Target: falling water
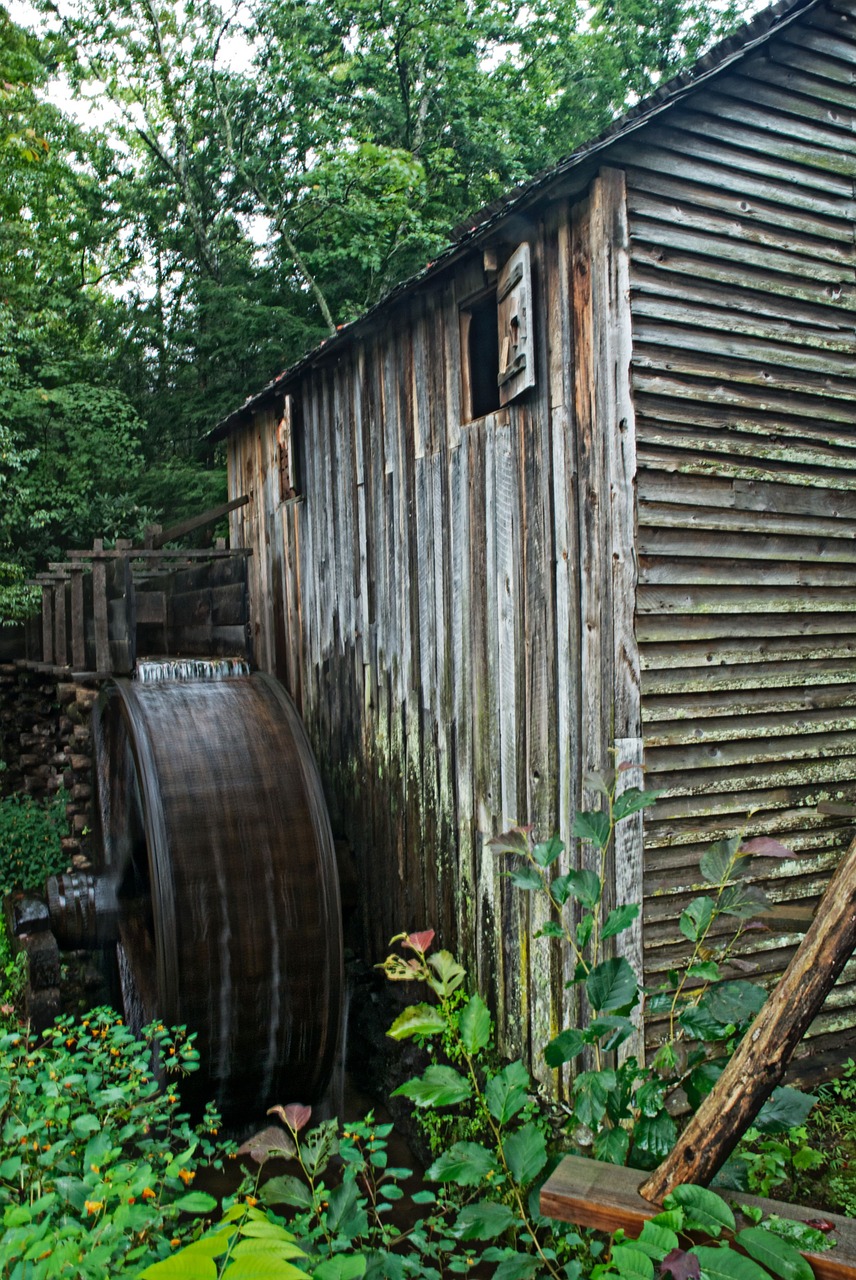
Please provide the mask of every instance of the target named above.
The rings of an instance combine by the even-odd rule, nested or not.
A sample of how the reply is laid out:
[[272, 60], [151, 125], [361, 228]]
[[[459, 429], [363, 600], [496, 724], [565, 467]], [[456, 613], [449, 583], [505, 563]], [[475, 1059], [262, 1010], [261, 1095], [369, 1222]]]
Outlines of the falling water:
[[250, 674], [249, 662], [241, 658], [226, 658], [212, 659], [188, 658], [186, 659], [147, 659], [139, 661], [136, 668], [136, 678], [141, 683], [152, 683], [158, 681], [204, 680], [217, 681]]

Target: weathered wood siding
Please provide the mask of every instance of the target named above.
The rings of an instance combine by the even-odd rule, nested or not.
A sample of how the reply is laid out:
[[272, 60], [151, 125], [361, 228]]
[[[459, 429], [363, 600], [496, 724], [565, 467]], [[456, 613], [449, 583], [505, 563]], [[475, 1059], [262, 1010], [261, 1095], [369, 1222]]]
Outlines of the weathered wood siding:
[[[638, 436], [638, 612], [647, 782], [666, 791], [645, 826], [646, 868], [645, 945], [649, 978], [654, 981], [681, 942], [676, 925], [705, 842], [740, 829], [776, 835], [800, 854], [797, 870], [767, 862], [768, 888], [782, 902], [812, 903], [852, 833], [852, 823], [815, 815], [818, 799], [854, 799], [856, 758], [856, 249], [854, 245], [854, 176], [856, 172], [856, 9], [847, 3], [817, 11], [643, 132], [612, 151], [609, 161], [626, 165], [632, 250], [633, 380]], [[815, 1056], [856, 1023], [856, 966], [852, 962], [815, 1025]], [[779, 929], [746, 941], [764, 973], [779, 971], [797, 936]]]
[[[389, 315], [388, 323], [310, 370], [293, 389], [301, 468], [300, 499], [280, 503], [274, 450], [277, 405], [230, 441], [230, 493], [250, 495], [250, 504], [234, 515], [233, 540], [254, 549], [250, 564], [256, 661], [282, 677], [299, 701], [325, 777], [334, 823], [356, 850], [363, 889], [364, 934], [371, 958], [383, 957], [390, 937], [402, 929], [434, 926], [444, 944], [459, 949], [499, 1013], [502, 1042], [510, 1052], [542, 1044], [563, 1025], [563, 974], [547, 943], [531, 940], [542, 908], [512, 886], [484, 840], [513, 823], [533, 823], [546, 834], [559, 828], [567, 841], [582, 768], [606, 766], [613, 732], [615, 634], [632, 644], [632, 599], [612, 590], [613, 558], [632, 570], [632, 483], [623, 477], [613, 531], [609, 478], [614, 464], [608, 440], [595, 426], [604, 390], [575, 372], [574, 340], [624, 365], [611, 393], [629, 399], [629, 316], [615, 301], [626, 294], [626, 254], [588, 275], [588, 242], [604, 245], [621, 182], [573, 216], [565, 203], [519, 231], [532, 250], [538, 368], [534, 393], [476, 422], [462, 423], [460, 305], [485, 283], [481, 254], [429, 292], [409, 298]], [[574, 395], [589, 399], [584, 438], [572, 430]], [[599, 299], [610, 299], [615, 324], [603, 331]], [[583, 276], [589, 293], [571, 305], [573, 280]], [[636, 676], [632, 736], [638, 750], [638, 681]]]

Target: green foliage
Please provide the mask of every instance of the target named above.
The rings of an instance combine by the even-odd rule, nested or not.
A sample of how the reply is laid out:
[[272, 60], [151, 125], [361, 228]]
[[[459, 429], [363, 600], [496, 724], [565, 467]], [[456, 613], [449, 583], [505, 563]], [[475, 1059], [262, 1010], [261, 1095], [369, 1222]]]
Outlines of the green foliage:
[[[111, 1009], [99, 1009], [79, 1022], [65, 1017], [40, 1038], [20, 1028], [0, 1037], [0, 1266], [5, 1274], [41, 1280], [68, 1274], [100, 1280], [105, 1274], [134, 1276], [150, 1262], [163, 1258], [202, 1229], [198, 1219], [210, 1214], [215, 1200], [189, 1191], [200, 1162], [223, 1163], [214, 1141], [220, 1122], [212, 1109], [195, 1128], [182, 1111], [174, 1077], [198, 1069], [198, 1055], [185, 1030], [151, 1026], [138, 1041]], [[166, 1074], [166, 1087], [160, 1088], [153, 1072], [153, 1049]]]
[[[609, 941], [631, 928], [639, 915], [639, 905], [605, 903], [607, 857], [617, 825], [656, 802], [657, 793], [620, 785], [623, 769], [587, 776], [586, 786], [601, 798], [599, 808], [576, 813], [571, 830], [581, 845], [580, 866], [568, 868], [565, 847], [557, 837], [540, 843], [530, 831], [518, 828], [492, 840], [493, 850], [515, 859], [508, 876], [520, 891], [540, 894], [550, 905], [550, 919], [540, 928], [540, 935], [568, 947], [575, 965], [568, 987], [579, 987], [587, 1014], [583, 1025], [562, 1030], [544, 1049], [546, 1064], [559, 1071], [574, 1066], [569, 1086], [573, 1112], [567, 1130], [600, 1160], [652, 1169], [673, 1147], [678, 1131], [669, 1109], [670, 1098], [681, 1088], [695, 1107], [713, 1086], [734, 1044], [763, 1004], [765, 989], [748, 981], [723, 977], [733, 949], [769, 904], [759, 888], [746, 880], [754, 855], [786, 857], [789, 851], [775, 841], [743, 841], [741, 835], [712, 845], [700, 859], [699, 872], [707, 890], [692, 899], [683, 911], [678, 926], [689, 947], [687, 958], [655, 991], [643, 991], [639, 977], [625, 958], [611, 953]], [[666, 1015], [666, 1036], [651, 1065], [643, 1068], [631, 1053], [617, 1064], [611, 1055], [633, 1035], [642, 1004], [650, 1015]], [[758, 1121], [780, 1129], [803, 1120], [814, 1099], [795, 1090], [777, 1089]], [[587, 1056], [593, 1069], [579, 1070]]]
[[68, 865], [68, 857], [63, 851], [61, 841], [68, 831], [65, 808], [60, 796], [46, 804], [22, 794], [14, 794], [0, 800], [0, 894], [6, 894], [15, 889], [41, 888], [47, 876], [65, 871]]
[[[769, 1280], [770, 1275], [781, 1280], [811, 1280], [813, 1270], [793, 1245], [762, 1226], [754, 1226], [738, 1231], [732, 1210], [720, 1196], [705, 1188], [685, 1184], [664, 1199], [664, 1211], [645, 1223], [638, 1240], [626, 1242], [622, 1232], [616, 1233], [607, 1259], [592, 1270], [592, 1280], [654, 1280], [654, 1263], [659, 1264], [659, 1274], [670, 1274], [676, 1280], [700, 1280], [701, 1275], [710, 1280]], [[679, 1237], [693, 1234], [683, 1245]]]

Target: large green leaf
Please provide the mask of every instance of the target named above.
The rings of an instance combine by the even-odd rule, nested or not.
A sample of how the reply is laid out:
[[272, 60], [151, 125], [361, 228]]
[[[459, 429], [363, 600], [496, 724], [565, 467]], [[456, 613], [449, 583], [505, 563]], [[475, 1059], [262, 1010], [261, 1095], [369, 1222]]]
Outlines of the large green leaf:
[[212, 1258], [192, 1253], [193, 1245], [188, 1248], [149, 1266], [139, 1273], [139, 1280], [217, 1280], [219, 1273], [217, 1265]]
[[633, 1022], [629, 1017], [614, 1015], [607, 1015], [594, 1018], [590, 1023], [586, 1033], [586, 1039], [590, 1044], [596, 1040], [602, 1040], [602, 1050], [611, 1051], [617, 1048], [628, 1039], [635, 1029]]
[[538, 890], [543, 887], [543, 877], [536, 868], [530, 865], [526, 865], [506, 873], [516, 887], [529, 891]]
[[704, 936], [712, 921], [715, 907], [713, 899], [707, 896], [701, 896], [692, 900], [680, 917], [679, 926], [682, 933], [689, 941], [694, 943]]
[[477, 1204], [465, 1207], [458, 1216], [453, 1230], [460, 1240], [488, 1240], [494, 1238], [503, 1232], [516, 1221], [515, 1215], [507, 1205], [489, 1201], [482, 1201]]
[[803, 1124], [816, 1101], [816, 1096], [788, 1086], [782, 1086], [775, 1089], [763, 1106], [753, 1122], [754, 1127], [765, 1133], [777, 1133]]
[[577, 1076], [573, 1083], [574, 1112], [579, 1122], [594, 1130], [598, 1127], [606, 1111], [607, 1100], [612, 1092], [617, 1086], [617, 1078], [615, 1072], [610, 1069], [584, 1072]]
[[594, 1151], [597, 1160], [618, 1165], [625, 1165], [629, 1148], [630, 1136], [626, 1129], [617, 1126], [609, 1129], [602, 1129], [596, 1136], [594, 1142]]
[[638, 1248], [633, 1244], [615, 1244], [611, 1252], [611, 1264], [622, 1280], [654, 1280], [654, 1267], [651, 1259], [646, 1252]]
[[646, 1164], [655, 1165], [664, 1159], [674, 1147], [677, 1137], [677, 1128], [675, 1122], [665, 1109], [652, 1117], [642, 1115], [633, 1129], [633, 1146], [634, 1156], [643, 1153], [646, 1157]]
[[510, 1172], [518, 1185], [525, 1186], [540, 1173], [547, 1161], [546, 1142], [543, 1132], [533, 1123], [528, 1123], [507, 1138], [504, 1144], [504, 1153]]
[[550, 1067], [557, 1068], [570, 1061], [581, 1053], [585, 1047], [586, 1041], [582, 1033], [572, 1028], [564, 1031], [548, 1043], [544, 1051], [545, 1060]]
[[616, 823], [633, 814], [654, 804], [663, 793], [659, 790], [653, 791], [644, 791], [634, 787], [628, 787], [616, 797], [613, 806], [613, 818]]
[[423, 1075], [407, 1082], [394, 1091], [392, 1096], [402, 1096], [410, 1098], [418, 1107], [442, 1106], [456, 1104], [470, 1097], [472, 1092], [470, 1082], [449, 1066], [433, 1064], [426, 1069]]
[[489, 1172], [497, 1173], [498, 1167], [494, 1154], [482, 1146], [472, 1142], [458, 1142], [436, 1159], [426, 1171], [426, 1178], [431, 1181], [450, 1182], [460, 1186], [474, 1186], [479, 1184]]
[[530, 1081], [528, 1072], [520, 1061], [515, 1061], [503, 1069], [486, 1084], [485, 1097], [490, 1113], [499, 1124], [504, 1124], [522, 1109], [527, 1100]]
[[684, 1088], [689, 1102], [693, 1110], [697, 1110], [703, 1100], [711, 1090], [724, 1070], [725, 1059], [720, 1060], [706, 1060], [694, 1067], [684, 1081]]
[[769, 1280], [768, 1273], [751, 1259], [729, 1247], [695, 1246], [689, 1251], [698, 1258], [702, 1271], [702, 1280]]
[[640, 909], [637, 904], [626, 904], [618, 907], [609, 912], [601, 930], [601, 939], [617, 935], [629, 928], [639, 915]]
[[398, 1041], [417, 1035], [427, 1036], [441, 1033], [445, 1028], [446, 1022], [436, 1007], [424, 1003], [407, 1007], [395, 1020], [386, 1034], [391, 1038]]
[[740, 1231], [735, 1238], [736, 1242], [743, 1247], [750, 1256], [782, 1280], [813, 1280], [814, 1273], [811, 1266], [793, 1246], [762, 1227], [754, 1226]]
[[665, 1226], [649, 1220], [644, 1223], [642, 1230], [635, 1243], [636, 1247], [644, 1251], [652, 1258], [661, 1262], [672, 1250], [679, 1247], [679, 1239], [675, 1231]]
[[710, 1014], [705, 1007], [693, 1005], [681, 1011], [678, 1017], [678, 1023], [691, 1038], [701, 1041], [719, 1041], [728, 1039], [734, 1032], [736, 1028], [734, 1023], [727, 1024], [721, 1022]]
[[767, 993], [763, 987], [744, 979], [739, 979], [714, 984], [704, 993], [699, 1006], [720, 1023], [733, 1023], [738, 1025], [749, 1021], [758, 1013], [766, 1001]]
[[638, 993], [638, 983], [633, 969], [624, 957], [613, 957], [597, 965], [586, 978], [585, 987], [589, 1003], [596, 1012], [607, 1012], [630, 1008], [635, 1001]]
[[486, 1047], [490, 1040], [492, 1026], [490, 1014], [484, 1002], [479, 995], [475, 995], [469, 1001], [460, 1015], [459, 1027], [461, 1038], [464, 1048], [468, 1054], [472, 1055]]
[[610, 822], [608, 814], [603, 811], [584, 811], [576, 813], [573, 824], [573, 834], [582, 840], [593, 843], [597, 848], [603, 848], [609, 840], [610, 832]]
[[312, 1209], [312, 1195], [306, 1184], [292, 1175], [282, 1175], [271, 1179], [264, 1183], [260, 1195], [267, 1205], [285, 1204], [302, 1209]]
[[740, 837], [735, 837], [730, 839], [716, 842], [710, 846], [700, 860], [699, 867], [702, 876], [706, 883], [719, 886], [736, 874], [735, 867], [739, 860], [735, 858], [740, 845]]
[[719, 898], [717, 906], [720, 913], [742, 919], [749, 919], [770, 909], [770, 901], [766, 894], [757, 884], [732, 884], [725, 888]]
[[500, 1263], [492, 1275], [491, 1280], [530, 1280], [538, 1274], [542, 1265], [540, 1258], [536, 1255], [508, 1251], [510, 1252]]
[[[310, 1272], [313, 1280], [357, 1280], [365, 1274], [368, 1260], [362, 1255], [349, 1254], [336, 1256], [323, 1261]], [[231, 1275], [231, 1271], [227, 1271], [226, 1276]]]
[[733, 1231], [735, 1227], [734, 1215], [727, 1203], [718, 1195], [708, 1189], [690, 1184], [686, 1184], [677, 1187], [663, 1199], [664, 1208], [669, 1209], [680, 1207], [684, 1210], [685, 1216], [684, 1228], [689, 1231], [694, 1230], [703, 1230], [714, 1236], [719, 1236], [723, 1227]]
[[208, 1214], [217, 1209], [218, 1203], [214, 1197], [206, 1193], [194, 1191], [179, 1198], [175, 1203], [176, 1207], [183, 1212], [196, 1215], [203, 1214]]
[[565, 849], [564, 843], [555, 833], [548, 841], [536, 844], [533, 849], [532, 855], [537, 864], [543, 868], [547, 868], [554, 863]]

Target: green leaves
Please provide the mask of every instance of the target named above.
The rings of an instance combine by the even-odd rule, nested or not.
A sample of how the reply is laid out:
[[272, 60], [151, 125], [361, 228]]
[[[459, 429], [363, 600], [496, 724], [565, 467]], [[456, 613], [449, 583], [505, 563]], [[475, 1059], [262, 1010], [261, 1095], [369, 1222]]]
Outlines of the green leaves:
[[613, 818], [616, 823], [631, 815], [653, 805], [662, 794], [662, 791], [643, 791], [638, 788], [631, 787], [626, 789], [616, 797], [613, 806]]
[[679, 1208], [683, 1209], [685, 1217], [684, 1226], [686, 1230], [701, 1230], [717, 1238], [724, 1228], [733, 1231], [736, 1225], [733, 1213], [727, 1203], [714, 1192], [702, 1187], [687, 1184], [678, 1187], [665, 1197], [663, 1202], [666, 1209]]
[[586, 994], [593, 1010], [600, 1012], [626, 1010], [633, 1006], [638, 994], [638, 984], [633, 969], [624, 957], [614, 957], [601, 963], [588, 974], [585, 983]]
[[765, 1133], [779, 1133], [802, 1125], [817, 1100], [815, 1096], [789, 1086], [780, 1086], [775, 1089], [753, 1121], [753, 1126]]
[[432, 1181], [449, 1182], [459, 1186], [477, 1186], [485, 1179], [488, 1173], [495, 1174], [499, 1167], [494, 1154], [479, 1144], [471, 1142], [458, 1142], [436, 1159], [426, 1171], [426, 1178]]
[[455, 1234], [462, 1240], [490, 1240], [507, 1230], [515, 1221], [515, 1213], [506, 1205], [490, 1201], [482, 1201], [461, 1210], [455, 1225]]
[[548, 1065], [554, 1068], [558, 1068], [571, 1061], [583, 1051], [586, 1041], [582, 1033], [575, 1029], [567, 1029], [549, 1042], [544, 1051], [544, 1056]]
[[517, 1061], [510, 1064], [489, 1080], [485, 1088], [485, 1097], [490, 1114], [500, 1125], [504, 1125], [524, 1107], [527, 1101], [530, 1082], [528, 1073], [521, 1062]]
[[470, 1056], [474, 1055], [487, 1046], [491, 1037], [492, 1024], [489, 1012], [482, 999], [477, 995], [470, 999], [460, 1015], [459, 1028], [462, 1043], [465, 1050]]
[[394, 1090], [392, 1096], [403, 1096], [408, 1098], [421, 1108], [445, 1106], [461, 1102], [471, 1097], [471, 1084], [452, 1067], [434, 1064], [427, 1068], [423, 1075], [407, 1082]]
[[585, 812], [578, 812], [575, 816], [572, 829], [575, 836], [584, 841], [592, 843], [598, 848], [604, 848], [608, 842], [611, 832], [611, 826], [608, 814], [602, 811], [589, 811]]
[[782, 1280], [813, 1280], [814, 1273], [810, 1265], [794, 1247], [762, 1227], [755, 1226], [739, 1231], [734, 1240], [757, 1262]]
[[437, 1008], [423, 1003], [406, 1008], [395, 1020], [386, 1034], [394, 1040], [401, 1040], [414, 1036], [428, 1036], [437, 1034], [445, 1030], [445, 1020]]
[[530, 1122], [514, 1132], [504, 1143], [504, 1153], [510, 1171], [516, 1183], [521, 1186], [527, 1185], [542, 1171], [547, 1161], [546, 1141], [543, 1133], [535, 1124]]

